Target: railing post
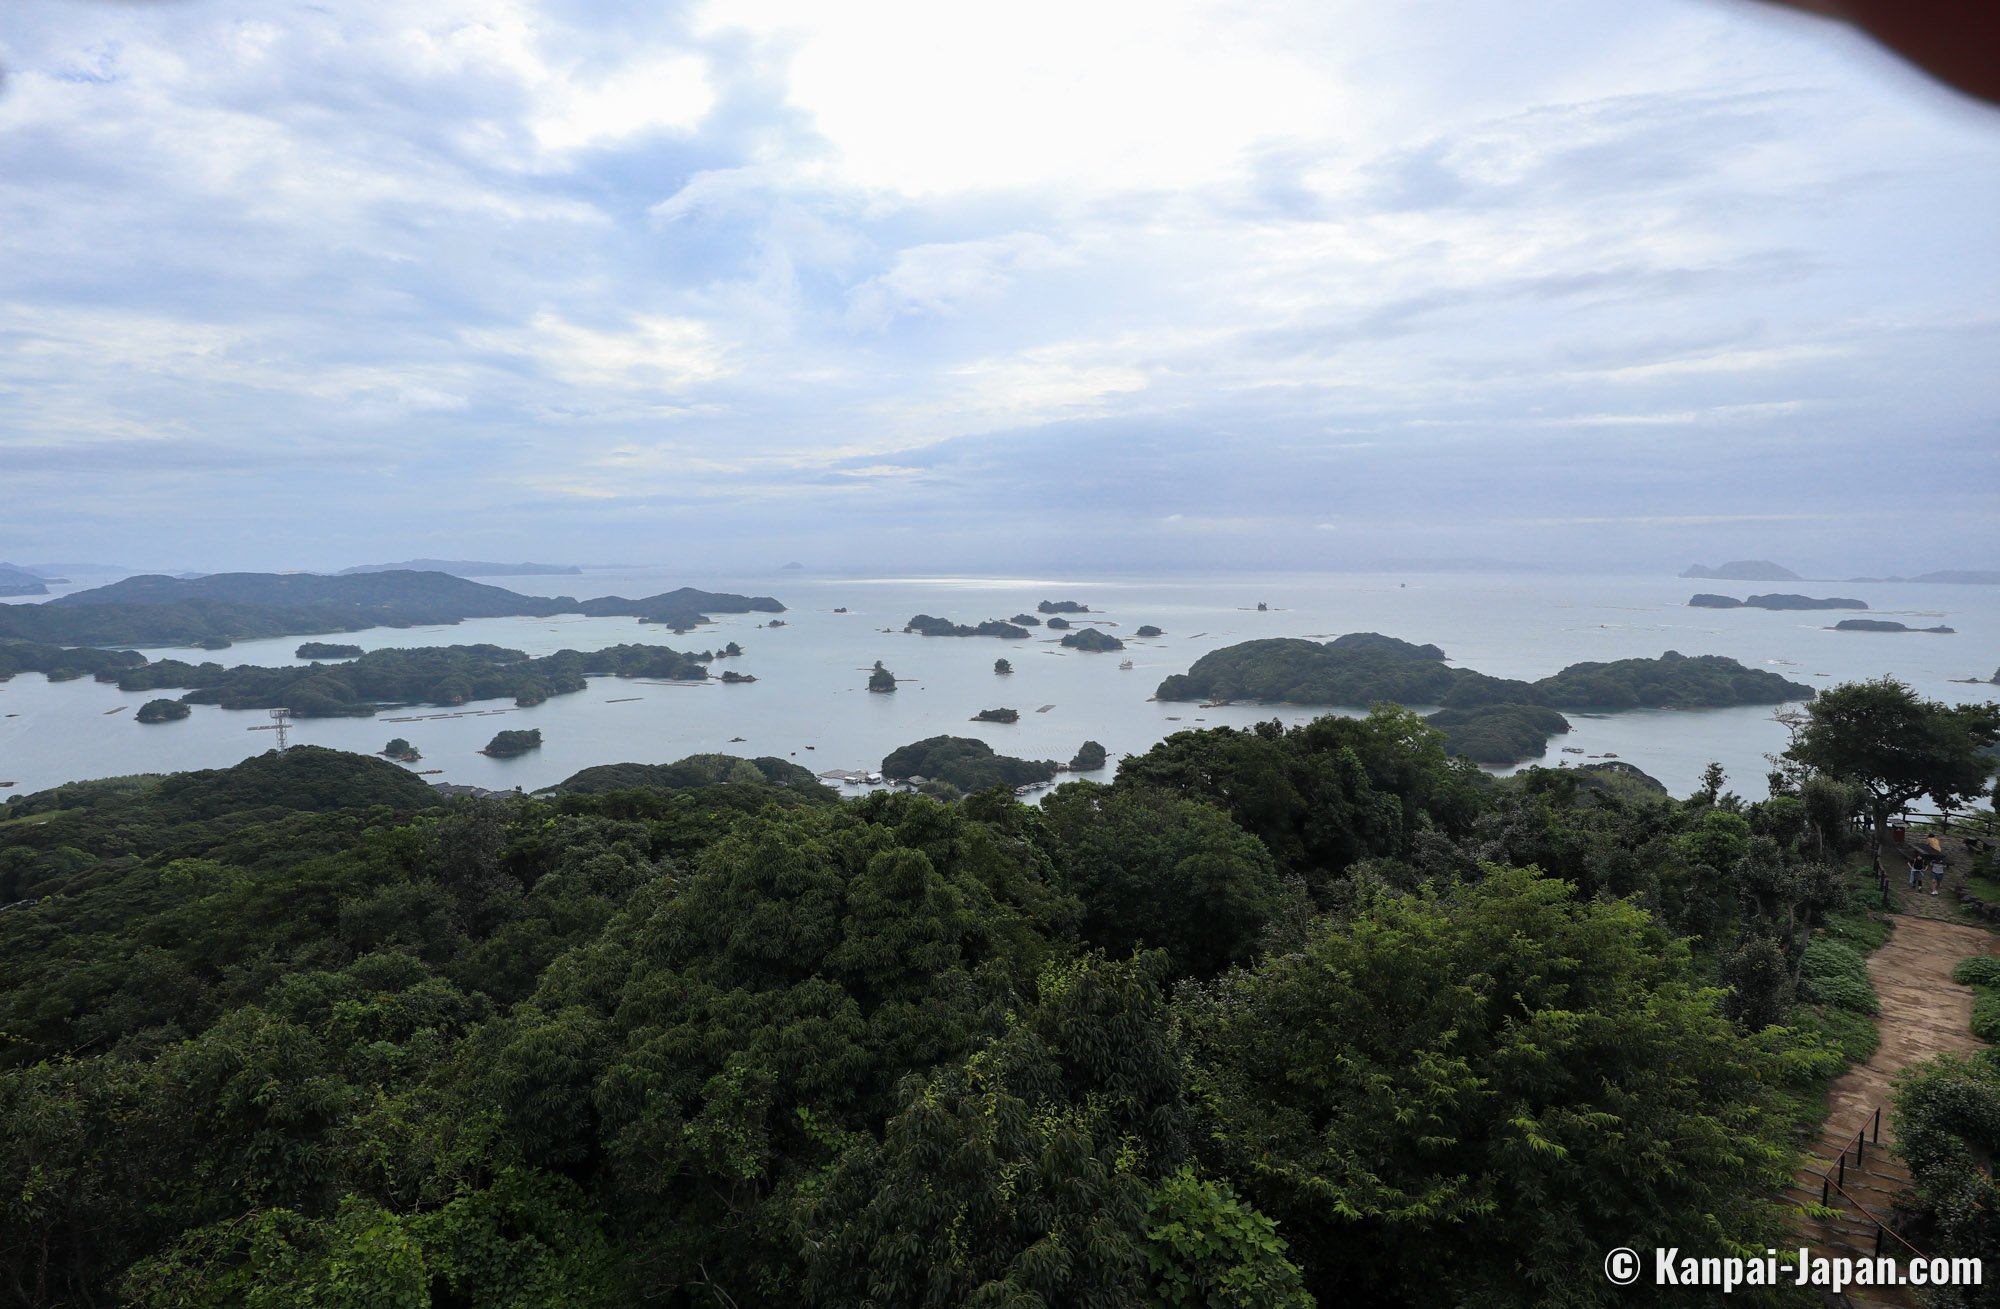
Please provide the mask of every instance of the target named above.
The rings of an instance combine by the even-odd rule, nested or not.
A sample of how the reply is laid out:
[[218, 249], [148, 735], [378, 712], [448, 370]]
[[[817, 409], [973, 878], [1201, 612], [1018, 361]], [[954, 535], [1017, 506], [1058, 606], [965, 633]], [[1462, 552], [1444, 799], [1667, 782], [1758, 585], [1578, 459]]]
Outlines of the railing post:
[[1846, 1163], [1845, 1150], [1843, 1152], [1839, 1162], [1839, 1174], [1836, 1180], [1836, 1184], [1844, 1188], [1845, 1178], [1845, 1167]]
[[1822, 1197], [1822, 1207], [1828, 1206], [1830, 1202], [1829, 1191], [1830, 1182], [1823, 1174]]
[[1865, 1163], [1865, 1150], [1867, 1142], [1865, 1134], [1858, 1132], [1856, 1140], [1856, 1160], [1858, 1168]]
[[1881, 1256], [1883, 1244], [1883, 1237], [1885, 1230], [1884, 1226], [1878, 1222], [1874, 1248], [1874, 1253], [1878, 1258]]
[[1881, 1115], [1881, 1108], [1878, 1106], [1875, 1110], [1873, 1116], [1873, 1139], [1879, 1143], [1879, 1134]]

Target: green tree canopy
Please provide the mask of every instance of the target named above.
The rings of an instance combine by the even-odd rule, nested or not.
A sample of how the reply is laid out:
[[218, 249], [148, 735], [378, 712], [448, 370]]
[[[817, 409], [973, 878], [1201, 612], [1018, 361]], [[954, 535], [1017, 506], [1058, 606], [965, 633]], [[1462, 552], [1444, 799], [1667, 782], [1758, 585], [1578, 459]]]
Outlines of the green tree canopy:
[[1685, 949], [1629, 903], [1581, 901], [1566, 883], [1528, 871], [1491, 870], [1482, 882], [1414, 895], [1365, 892], [1350, 921], [1322, 926], [1301, 953], [1268, 958], [1253, 971], [1232, 973], [1191, 997], [1184, 1009], [1202, 1098], [1215, 1109], [1215, 1156], [1292, 1239], [1315, 1293], [1367, 1304], [1611, 1304], [1620, 1289], [1585, 1275], [1615, 1245], [1726, 1248], [1770, 1231], [1757, 1197], [1782, 1183], [1791, 1152], [1776, 1137], [1769, 1058], [1717, 1011], [1716, 996], [1690, 983]]
[[1879, 838], [1889, 816], [1922, 796], [1947, 809], [1982, 794], [1995, 767], [1989, 750], [2000, 740], [2000, 706], [1985, 704], [1949, 705], [1919, 697], [1912, 688], [1892, 677], [1831, 687], [1813, 700], [1783, 757], [1815, 773], [1839, 779], [1862, 789]]

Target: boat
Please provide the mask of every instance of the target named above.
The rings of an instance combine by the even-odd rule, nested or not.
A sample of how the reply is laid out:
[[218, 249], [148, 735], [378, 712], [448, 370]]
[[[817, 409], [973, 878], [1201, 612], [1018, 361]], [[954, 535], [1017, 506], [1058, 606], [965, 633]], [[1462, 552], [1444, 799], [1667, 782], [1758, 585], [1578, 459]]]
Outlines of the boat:
[[1132, 660], [1128, 659], [1121, 662], [1118, 667], [1122, 670], [1133, 670], [1134, 664]]

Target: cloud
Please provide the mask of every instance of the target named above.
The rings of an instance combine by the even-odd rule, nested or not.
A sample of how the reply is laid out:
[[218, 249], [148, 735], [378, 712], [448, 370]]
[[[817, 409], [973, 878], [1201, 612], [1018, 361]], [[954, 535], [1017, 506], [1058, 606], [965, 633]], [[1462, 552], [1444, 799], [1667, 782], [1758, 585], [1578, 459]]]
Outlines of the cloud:
[[[1988, 217], [2000, 204], [2000, 133], [1904, 97], [1801, 28], [1742, 22], [1729, 7], [1553, 0], [1530, 11], [1280, 1], [1249, 14], [1204, 0], [991, 9], [871, 0], [835, 7], [774, 0], [671, 6], [562, 0], [356, 0], [336, 7], [20, 6], [0, 47], [0, 232], [0, 557], [169, 554], [190, 564], [259, 564], [259, 533], [377, 555], [421, 521], [420, 555], [504, 521], [530, 555], [630, 558], [647, 550], [727, 567], [745, 540], [814, 538], [834, 561], [880, 532], [930, 532], [939, 566], [965, 567], [1034, 548], [1094, 559], [1308, 559], [1328, 541], [1398, 540], [1397, 553], [1629, 560], [1777, 531], [1866, 555], [1841, 524], [1879, 524], [1884, 550], [1991, 555], [2000, 266]], [[1911, 468], [1931, 474], [1922, 514], [1890, 526], [1869, 515]]]
[[541, 311], [521, 327], [467, 332], [464, 341], [474, 349], [514, 357], [550, 376], [580, 388], [677, 392], [722, 377], [727, 374], [726, 353], [708, 324], [695, 319], [660, 316], [636, 316], [615, 328], [594, 328], [571, 322], [550, 311]]
[[1022, 275], [1075, 265], [1079, 258], [1038, 233], [1012, 233], [1005, 236], [968, 241], [910, 246], [898, 251], [889, 270], [855, 288], [850, 297], [850, 319], [857, 323], [882, 329], [901, 316], [951, 316], [1003, 297]]

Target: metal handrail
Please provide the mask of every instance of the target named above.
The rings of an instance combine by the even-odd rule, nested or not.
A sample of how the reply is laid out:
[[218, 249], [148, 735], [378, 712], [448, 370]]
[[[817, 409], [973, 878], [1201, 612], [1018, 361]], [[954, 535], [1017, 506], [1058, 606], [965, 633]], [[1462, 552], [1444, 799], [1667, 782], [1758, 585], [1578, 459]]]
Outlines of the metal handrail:
[[1927, 1258], [1916, 1247], [1844, 1189], [1847, 1154], [1851, 1148], [1855, 1154], [1857, 1168], [1865, 1164], [1865, 1151], [1871, 1135], [1878, 1148], [1882, 1108], [1878, 1106], [1841, 1148], [1837, 1165], [1837, 1178], [1809, 1166], [1808, 1170], [1822, 1177], [1822, 1207], [1830, 1207], [1831, 1192], [1838, 1192], [1855, 1210], [1876, 1227], [1875, 1254], [1881, 1255], [1884, 1234], [1891, 1236], [1918, 1258]]

